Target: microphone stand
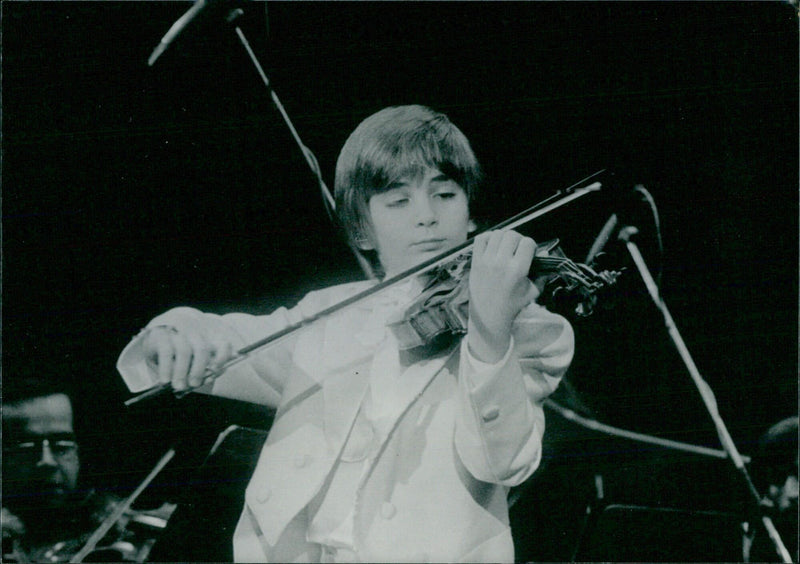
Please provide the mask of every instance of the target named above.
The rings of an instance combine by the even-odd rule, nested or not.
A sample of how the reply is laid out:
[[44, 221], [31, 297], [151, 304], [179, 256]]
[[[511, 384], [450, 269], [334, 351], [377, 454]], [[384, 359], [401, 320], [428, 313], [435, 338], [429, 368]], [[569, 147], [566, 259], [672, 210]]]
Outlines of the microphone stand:
[[[272, 101], [279, 112], [317, 180], [323, 197], [326, 211], [334, 223], [338, 223], [335, 212], [335, 199], [323, 179], [318, 162], [314, 154], [302, 141], [276, 93], [273, 89], [267, 76], [240, 27], [233, 22], [245, 13], [240, 7], [229, 9], [224, 18], [226, 23], [232, 25], [241, 43], [254, 65], [260, 77], [270, 94]], [[154, 50], [148, 60], [148, 65], [152, 66], [168, 47], [184, 30], [189, 25], [203, 13], [212, 4], [216, 4], [211, 0], [195, 0], [193, 6], [180, 18], [176, 21]], [[372, 280], [378, 278], [371, 265], [352, 242], [347, 243], [365, 275]]]
[[752, 504], [783, 563], [792, 563], [791, 557], [771, 519], [765, 512], [761, 504], [761, 498], [750, 477], [742, 457], [738, 451], [719, 413], [714, 393], [702, 377], [691, 356], [666, 305], [660, 295], [659, 289], [649, 270], [645, 261], [636, 244], [631, 239], [639, 230], [631, 225], [621, 229], [618, 238], [623, 241], [640, 274], [653, 301], [663, 315], [666, 327], [673, 342], [698, 390], [715, 426], [723, 448], [743, 479], [753, 503]]
[[[234, 30], [241, 44], [244, 48], [268, 91], [275, 106], [279, 112], [317, 180], [325, 201], [327, 210], [333, 219], [335, 216], [335, 200], [323, 179], [318, 162], [313, 152], [303, 143], [263, 69], [241, 28], [233, 22], [245, 13], [241, 8], [233, 8], [227, 15], [226, 22], [234, 26]], [[365, 275], [370, 279], [376, 279], [376, 275], [372, 267], [366, 259], [352, 243], [348, 241], [349, 246]]]

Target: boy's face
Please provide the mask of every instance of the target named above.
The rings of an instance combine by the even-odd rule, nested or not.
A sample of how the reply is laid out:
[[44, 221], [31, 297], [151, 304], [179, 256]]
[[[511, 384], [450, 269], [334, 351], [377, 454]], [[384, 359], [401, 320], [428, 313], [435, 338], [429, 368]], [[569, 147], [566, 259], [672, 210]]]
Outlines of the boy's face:
[[469, 216], [468, 201], [466, 193], [458, 184], [438, 170], [429, 168], [416, 177], [405, 177], [381, 193], [373, 195], [368, 202], [372, 231], [372, 239], [365, 248], [376, 250], [387, 277], [400, 273], [465, 241], [475, 227]]

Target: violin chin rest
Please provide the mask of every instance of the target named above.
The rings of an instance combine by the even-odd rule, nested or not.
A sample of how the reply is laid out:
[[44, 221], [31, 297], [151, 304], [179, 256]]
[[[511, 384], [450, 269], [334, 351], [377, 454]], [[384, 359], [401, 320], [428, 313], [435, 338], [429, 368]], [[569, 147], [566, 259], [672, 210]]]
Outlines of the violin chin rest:
[[403, 349], [399, 350], [399, 356], [401, 364], [405, 366], [412, 364], [424, 359], [428, 359], [433, 357], [445, 350], [449, 349], [460, 340], [463, 334], [461, 333], [444, 332], [431, 339], [428, 343], [411, 348]]

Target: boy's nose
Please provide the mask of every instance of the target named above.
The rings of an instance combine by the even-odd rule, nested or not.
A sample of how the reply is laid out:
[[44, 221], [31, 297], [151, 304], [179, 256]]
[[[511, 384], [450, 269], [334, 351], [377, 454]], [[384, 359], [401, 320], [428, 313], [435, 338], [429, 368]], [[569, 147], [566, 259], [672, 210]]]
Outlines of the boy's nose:
[[42, 441], [42, 448], [41, 457], [37, 465], [38, 467], [47, 466], [51, 466], [55, 467], [57, 464], [48, 440], [46, 439]]
[[431, 201], [427, 198], [420, 198], [417, 202], [416, 209], [417, 221], [420, 226], [427, 226], [435, 224], [437, 220], [436, 213]]

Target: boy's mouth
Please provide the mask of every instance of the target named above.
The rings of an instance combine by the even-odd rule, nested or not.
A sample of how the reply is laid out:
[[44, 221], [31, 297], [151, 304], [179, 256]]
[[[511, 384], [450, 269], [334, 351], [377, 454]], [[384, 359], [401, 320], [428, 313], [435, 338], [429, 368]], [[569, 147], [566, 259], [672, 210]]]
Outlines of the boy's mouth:
[[428, 239], [416, 242], [411, 245], [414, 248], [421, 250], [428, 251], [437, 250], [443, 248], [446, 243], [446, 239]]

